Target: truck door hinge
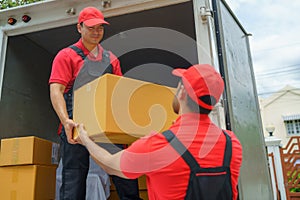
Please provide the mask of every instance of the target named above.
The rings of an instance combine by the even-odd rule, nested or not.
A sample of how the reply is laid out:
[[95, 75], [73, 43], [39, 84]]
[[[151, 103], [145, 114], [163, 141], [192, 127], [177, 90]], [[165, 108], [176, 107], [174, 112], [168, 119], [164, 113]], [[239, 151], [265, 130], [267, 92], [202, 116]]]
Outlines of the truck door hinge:
[[200, 8], [200, 15], [203, 22], [204, 23], [208, 22], [207, 21], [207, 17], [211, 17], [213, 16], [213, 12], [209, 9], [203, 6], [201, 7]]
[[66, 10], [66, 13], [71, 16], [72, 16], [76, 14], [76, 9], [74, 8], [70, 8]]

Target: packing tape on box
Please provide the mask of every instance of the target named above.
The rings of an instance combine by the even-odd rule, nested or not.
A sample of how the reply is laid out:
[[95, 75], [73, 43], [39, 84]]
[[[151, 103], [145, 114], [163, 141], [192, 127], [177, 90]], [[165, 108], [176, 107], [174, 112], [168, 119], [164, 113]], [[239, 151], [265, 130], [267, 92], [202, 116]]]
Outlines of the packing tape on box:
[[[13, 170], [12, 173], [11, 181], [13, 184], [17, 184], [19, 180], [19, 175], [18, 170]], [[10, 200], [16, 200], [17, 198], [17, 191], [15, 190], [11, 190], [10, 193]]]
[[12, 153], [11, 162], [14, 164], [18, 163], [19, 157], [18, 153], [19, 151], [19, 145], [20, 147], [19, 140], [17, 139], [15, 140], [14, 140], [12, 149]]
[[17, 191], [16, 190], [12, 190], [10, 193], [10, 200], [16, 200], [17, 198]]
[[13, 183], [17, 183], [19, 180], [18, 181], [19, 177], [18, 170], [13, 170], [12, 173], [12, 177], [11, 182]]

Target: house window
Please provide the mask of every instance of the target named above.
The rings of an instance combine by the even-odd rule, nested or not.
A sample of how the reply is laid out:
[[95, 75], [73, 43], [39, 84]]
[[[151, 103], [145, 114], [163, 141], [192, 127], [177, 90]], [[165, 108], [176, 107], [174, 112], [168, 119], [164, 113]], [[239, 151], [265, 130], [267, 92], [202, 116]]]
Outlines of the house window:
[[300, 135], [300, 114], [294, 114], [292, 115], [286, 115], [282, 116], [283, 120], [285, 124], [287, 135], [290, 136]]
[[291, 136], [298, 135], [300, 134], [300, 119], [296, 119], [294, 120], [286, 120], [285, 122], [287, 133], [287, 134]]

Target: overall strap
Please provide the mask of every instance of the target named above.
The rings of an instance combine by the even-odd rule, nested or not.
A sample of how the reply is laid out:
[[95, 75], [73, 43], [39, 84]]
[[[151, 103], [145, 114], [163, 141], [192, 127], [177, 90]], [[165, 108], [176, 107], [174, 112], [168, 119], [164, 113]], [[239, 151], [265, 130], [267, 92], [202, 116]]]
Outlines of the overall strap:
[[109, 50], [108, 52], [105, 48], [104, 50], [103, 48], [102, 59], [109, 62], [110, 64], [110, 55]]
[[223, 166], [228, 167], [230, 167], [230, 163], [232, 155], [232, 144], [230, 136], [226, 133], [227, 132], [223, 130], [223, 132], [226, 137], [226, 142], [225, 151], [224, 155]]
[[[165, 137], [167, 140], [172, 146], [181, 156], [190, 167], [191, 171], [194, 172], [200, 171], [201, 169], [200, 165], [198, 163], [194, 157], [178, 139], [174, 134], [172, 131], [168, 130], [162, 133]], [[231, 139], [228, 134], [224, 131], [223, 132], [226, 137], [226, 145], [224, 155], [223, 165], [229, 167], [230, 165], [231, 156], [232, 152], [232, 148]]]
[[102, 62], [104, 63], [106, 68], [105, 73], [109, 73], [113, 74], [113, 67], [111, 63], [110, 56], [110, 52], [104, 49], [103, 48], [102, 58]]
[[174, 134], [172, 131], [168, 130], [162, 133], [175, 150], [176, 150], [190, 167], [191, 171], [195, 172], [200, 170], [200, 166], [193, 156], [192, 155], [186, 148], [178, 139]]
[[89, 57], [86, 57], [81, 49], [74, 45], [68, 46], [75, 51], [83, 60], [83, 64], [80, 69], [73, 85], [73, 90], [75, 90], [90, 82], [103, 75], [107, 73], [113, 74], [113, 67], [110, 60], [110, 52], [104, 49], [103, 50], [102, 54], [102, 58], [101, 60], [97, 60], [89, 59]]
[[65, 92], [64, 95], [64, 99], [66, 103], [67, 112], [70, 119], [73, 119], [73, 85], [66, 94]]
[[83, 61], [86, 57], [86, 56], [82, 50], [83, 49], [81, 49], [74, 45], [70, 45], [69, 48], [73, 49], [82, 59]]
[[[73, 49], [82, 59], [83, 61], [86, 57], [86, 56], [83, 51], [83, 50], [74, 45], [70, 45], [69, 48]], [[109, 51], [108, 51], [104, 49], [103, 48], [102, 59], [105, 61], [110, 63], [110, 55]]]

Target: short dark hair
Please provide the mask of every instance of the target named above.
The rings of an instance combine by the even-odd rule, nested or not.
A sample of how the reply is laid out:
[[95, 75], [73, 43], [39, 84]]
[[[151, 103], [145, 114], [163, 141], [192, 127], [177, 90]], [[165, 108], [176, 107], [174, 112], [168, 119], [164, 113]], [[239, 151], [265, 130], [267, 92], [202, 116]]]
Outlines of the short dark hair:
[[[204, 108], [196, 103], [194, 100], [193, 101], [189, 95], [187, 95], [187, 105], [190, 109], [193, 112], [203, 114], [208, 114], [212, 111], [211, 110]], [[209, 95], [201, 97], [200, 97], [202, 101], [210, 105], [215, 105], [216, 99]]]
[[[211, 110], [204, 108], [196, 103], [187, 93], [187, 105], [190, 109], [193, 112], [203, 114], [208, 114], [213, 110]], [[216, 100], [213, 96], [207, 95], [208, 96], [204, 96], [200, 97], [202, 101], [209, 105], [214, 105], [216, 104]], [[182, 79], [180, 79], [179, 82], [182, 86], [183, 84]], [[176, 97], [178, 92], [177, 90]]]

